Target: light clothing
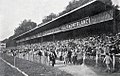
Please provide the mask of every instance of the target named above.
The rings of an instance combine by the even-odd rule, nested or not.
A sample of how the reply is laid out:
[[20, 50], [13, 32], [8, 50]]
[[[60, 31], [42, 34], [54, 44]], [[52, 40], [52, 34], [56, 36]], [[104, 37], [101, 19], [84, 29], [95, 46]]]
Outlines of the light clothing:
[[106, 64], [110, 64], [110, 61], [112, 61], [111, 57], [106, 55], [106, 58], [105, 56], [104, 60]]

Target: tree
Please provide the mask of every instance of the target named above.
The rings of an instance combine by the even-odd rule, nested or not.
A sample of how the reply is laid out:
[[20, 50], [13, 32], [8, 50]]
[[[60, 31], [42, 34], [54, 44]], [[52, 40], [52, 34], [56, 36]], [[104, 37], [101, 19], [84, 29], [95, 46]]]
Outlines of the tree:
[[[93, 0], [72, 0], [72, 2], [71, 0], [67, 6], [66, 6], [65, 10], [64, 10], [58, 14], [58, 16], [56, 14], [52, 13], [44, 18], [42, 21], [42, 23], [45, 23], [52, 20], [53, 19], [64, 14], [71, 11], [72, 10], [85, 4]], [[108, 5], [112, 5], [112, 1], [110, 0], [97, 0], [100, 1]]]
[[[72, 10], [85, 4], [93, 0], [72, 0], [74, 1], [70, 1], [68, 5], [67, 5], [65, 10], [59, 13], [59, 17], [60, 16]], [[97, 0], [100, 1], [108, 5], [112, 5], [112, 1], [110, 0]]]
[[59, 13], [59, 16], [71, 11], [72, 10], [85, 4], [93, 0], [72, 0], [74, 1], [70, 1], [68, 5], [67, 5], [65, 10]]
[[51, 13], [51, 14], [45, 17], [42, 21], [44, 23], [45, 23], [52, 20], [53, 19], [57, 17], [57, 15], [53, 13]]
[[21, 25], [14, 30], [14, 34], [15, 36], [19, 35], [23, 33], [36, 27], [38, 25], [36, 23], [31, 21], [32, 20], [25, 20], [27, 19], [23, 20], [19, 25]]
[[113, 2], [112, 4], [112, 0], [97, 0], [100, 1], [108, 5], [111, 5], [112, 7]]

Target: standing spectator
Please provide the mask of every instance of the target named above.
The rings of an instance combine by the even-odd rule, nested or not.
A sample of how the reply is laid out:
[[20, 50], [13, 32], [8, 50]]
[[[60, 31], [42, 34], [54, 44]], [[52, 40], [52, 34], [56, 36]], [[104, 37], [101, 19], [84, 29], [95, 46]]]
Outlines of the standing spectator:
[[63, 56], [64, 60], [64, 64], [67, 64], [68, 63], [68, 59], [67, 54], [69, 52], [65, 51]]
[[70, 49], [67, 54], [68, 59], [68, 63], [72, 63], [71, 59], [72, 53], [72, 51]]
[[77, 62], [77, 53], [74, 51], [72, 55], [72, 59], [74, 66]]
[[55, 56], [53, 52], [51, 52], [49, 56], [50, 56], [50, 61], [52, 61], [52, 65], [54, 68], [55, 60]]
[[110, 72], [111, 68], [110, 70], [110, 62], [112, 62], [112, 60], [108, 53], [106, 53], [106, 55], [103, 61], [103, 63], [104, 61], [107, 67], [106, 71], [109, 72]]
[[64, 60], [63, 59], [63, 52], [61, 52], [60, 57], [60, 61]]
[[40, 56], [40, 60], [39, 60], [41, 64], [41, 59], [42, 53], [43, 52], [39, 51], [38, 54]]
[[117, 48], [114, 46], [113, 45], [110, 51], [111, 55], [112, 54], [113, 66], [113, 71], [115, 71], [115, 60], [116, 62], [115, 57], [115, 53], [117, 52]]
[[51, 55], [51, 53], [52, 52], [48, 51], [48, 58], [47, 56], [48, 60], [48, 65], [50, 65], [51, 57], [50, 59]]
[[48, 62], [48, 53], [45, 49], [44, 53], [45, 57], [45, 64], [49, 63]]

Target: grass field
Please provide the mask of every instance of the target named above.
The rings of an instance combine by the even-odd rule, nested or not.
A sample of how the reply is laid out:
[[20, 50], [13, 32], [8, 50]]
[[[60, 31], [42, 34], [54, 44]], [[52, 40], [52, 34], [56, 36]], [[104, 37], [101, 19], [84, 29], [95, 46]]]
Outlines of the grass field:
[[[16, 58], [16, 67], [17, 67], [21, 70], [28, 74], [30, 76], [72, 76], [72, 75], [65, 72], [52, 67], [53, 66], [48, 66], [38, 63], [36, 63], [28, 61], [22, 59]], [[12, 56], [4, 55], [2, 55], [2, 58], [13, 65], [14, 64], [13, 60], [14, 61]], [[15, 75], [16, 76], [22, 76], [20, 75]], [[7, 75], [5, 76], [9, 76], [9, 75]], [[10, 75], [11, 76], [14, 76], [12, 75]]]
[[24, 76], [24, 75], [15, 69], [8, 65], [0, 59], [0, 76]]

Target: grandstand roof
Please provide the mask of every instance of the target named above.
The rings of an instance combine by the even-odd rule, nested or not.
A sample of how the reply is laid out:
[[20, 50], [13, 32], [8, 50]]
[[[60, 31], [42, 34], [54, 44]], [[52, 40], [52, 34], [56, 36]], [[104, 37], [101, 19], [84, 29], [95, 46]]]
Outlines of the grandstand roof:
[[107, 10], [112, 8], [111, 7], [111, 6], [105, 4], [99, 1], [95, 0], [94, 0], [92, 1], [91, 1], [75, 9], [71, 11], [56, 18], [48, 22], [38, 26], [20, 35], [14, 38], [14, 39], [18, 39], [33, 35], [40, 32], [54, 28], [65, 24], [79, 19], [90, 16], [94, 15]]

